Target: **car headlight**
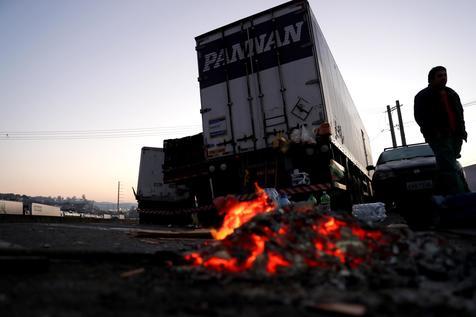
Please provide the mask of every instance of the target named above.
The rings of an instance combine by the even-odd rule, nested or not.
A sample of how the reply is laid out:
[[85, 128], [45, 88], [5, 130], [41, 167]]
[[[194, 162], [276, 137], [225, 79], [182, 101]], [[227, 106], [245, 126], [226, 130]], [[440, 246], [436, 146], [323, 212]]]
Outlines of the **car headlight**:
[[397, 177], [396, 176], [396, 174], [392, 171], [386, 171], [384, 172], [375, 173], [374, 176], [374, 180], [384, 180]]

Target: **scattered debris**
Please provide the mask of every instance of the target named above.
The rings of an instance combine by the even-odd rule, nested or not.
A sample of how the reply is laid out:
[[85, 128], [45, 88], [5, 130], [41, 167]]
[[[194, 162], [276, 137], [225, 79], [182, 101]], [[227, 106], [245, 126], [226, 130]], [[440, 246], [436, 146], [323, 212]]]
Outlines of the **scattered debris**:
[[328, 303], [322, 303], [308, 306], [309, 308], [321, 311], [336, 313], [340, 315], [351, 316], [363, 316], [366, 314], [367, 310], [365, 306], [360, 304], [353, 304], [338, 302], [330, 302]]
[[142, 266], [142, 268], [139, 268], [127, 271], [120, 274], [120, 277], [123, 278], [127, 278], [139, 275], [145, 272], [145, 270]]

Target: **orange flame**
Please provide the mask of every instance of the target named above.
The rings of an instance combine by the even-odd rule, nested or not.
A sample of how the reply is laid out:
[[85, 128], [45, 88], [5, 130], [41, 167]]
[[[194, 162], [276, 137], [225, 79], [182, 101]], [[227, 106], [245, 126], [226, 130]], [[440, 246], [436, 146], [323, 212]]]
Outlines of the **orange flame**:
[[281, 266], [282, 267], [287, 267], [291, 265], [284, 257], [277, 253], [273, 252], [268, 252], [268, 262], [266, 268], [267, 272], [271, 274], [273, 274], [277, 272], [277, 268]]
[[222, 227], [217, 230], [212, 229], [211, 233], [215, 240], [222, 240], [232, 233], [237, 228], [250, 221], [255, 216], [259, 214], [272, 211], [276, 208], [275, 204], [269, 198], [262, 188], [256, 183], [255, 184], [257, 198], [253, 200], [240, 202], [233, 198], [227, 197], [224, 211], [225, 215]]
[[[238, 263], [236, 258], [227, 259], [213, 256], [206, 260], [198, 253], [193, 253], [186, 255], [185, 259], [189, 261], [195, 266], [199, 266], [201, 265], [209, 269], [212, 269], [217, 271], [242, 272], [248, 269], [251, 269], [259, 256], [265, 253], [265, 243], [267, 239], [258, 235], [254, 234], [250, 236], [250, 243], [247, 245], [247, 249], [250, 249], [250, 254], [244, 262]], [[269, 253], [268, 258], [268, 273], [275, 273], [278, 266], [284, 266], [289, 265], [288, 262], [279, 255]]]
[[363, 263], [372, 261], [372, 252], [381, 249], [383, 245], [387, 244], [387, 239], [381, 231], [363, 229], [355, 222], [315, 213], [307, 216], [296, 212], [288, 214], [272, 215], [271, 219], [280, 220], [279, 224], [273, 221], [269, 223], [263, 222], [263, 227], [255, 231], [244, 230], [231, 236], [235, 229], [250, 221], [256, 215], [269, 212], [276, 208], [275, 204], [262, 189], [255, 183], [257, 197], [253, 200], [240, 202], [232, 196], [222, 197], [216, 205], [220, 212], [224, 214], [223, 226], [217, 230], [212, 230], [213, 237], [217, 240], [221, 240], [213, 252], [197, 252], [186, 255], [185, 259], [195, 266], [200, 266], [211, 270], [238, 273], [253, 269], [262, 270], [272, 275], [285, 268], [304, 263], [309, 267], [333, 268], [337, 265], [345, 265], [354, 269]]

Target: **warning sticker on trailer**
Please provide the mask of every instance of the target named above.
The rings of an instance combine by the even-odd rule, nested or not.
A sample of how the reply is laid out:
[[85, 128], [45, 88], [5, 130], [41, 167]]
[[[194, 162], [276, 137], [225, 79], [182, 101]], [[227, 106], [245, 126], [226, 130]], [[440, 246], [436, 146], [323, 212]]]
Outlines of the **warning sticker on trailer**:
[[303, 121], [306, 120], [309, 115], [311, 111], [313, 106], [305, 99], [303, 97], [299, 97], [298, 101], [297, 102], [294, 106], [291, 112], [292, 114], [298, 118]]
[[209, 130], [210, 138], [212, 138], [225, 135], [227, 134], [227, 129], [226, 118], [224, 117], [219, 117], [221, 118], [210, 119], [209, 122]]

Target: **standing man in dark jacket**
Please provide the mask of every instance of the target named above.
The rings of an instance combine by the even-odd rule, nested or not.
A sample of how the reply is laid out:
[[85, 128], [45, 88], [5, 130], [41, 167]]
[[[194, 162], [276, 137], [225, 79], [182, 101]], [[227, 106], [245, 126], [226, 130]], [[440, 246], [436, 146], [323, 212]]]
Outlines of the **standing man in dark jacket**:
[[462, 104], [458, 95], [455, 91], [446, 86], [447, 80], [447, 74], [446, 69], [442, 66], [438, 66], [431, 69], [428, 75], [429, 86], [421, 91], [415, 96], [414, 107], [414, 116], [426, 141], [431, 147], [435, 153], [437, 164], [440, 170], [439, 181], [439, 189], [442, 194], [454, 194], [468, 191], [466, 182], [462, 176], [456, 160], [459, 158], [463, 140], [467, 141], [467, 134], [465, 127]]

